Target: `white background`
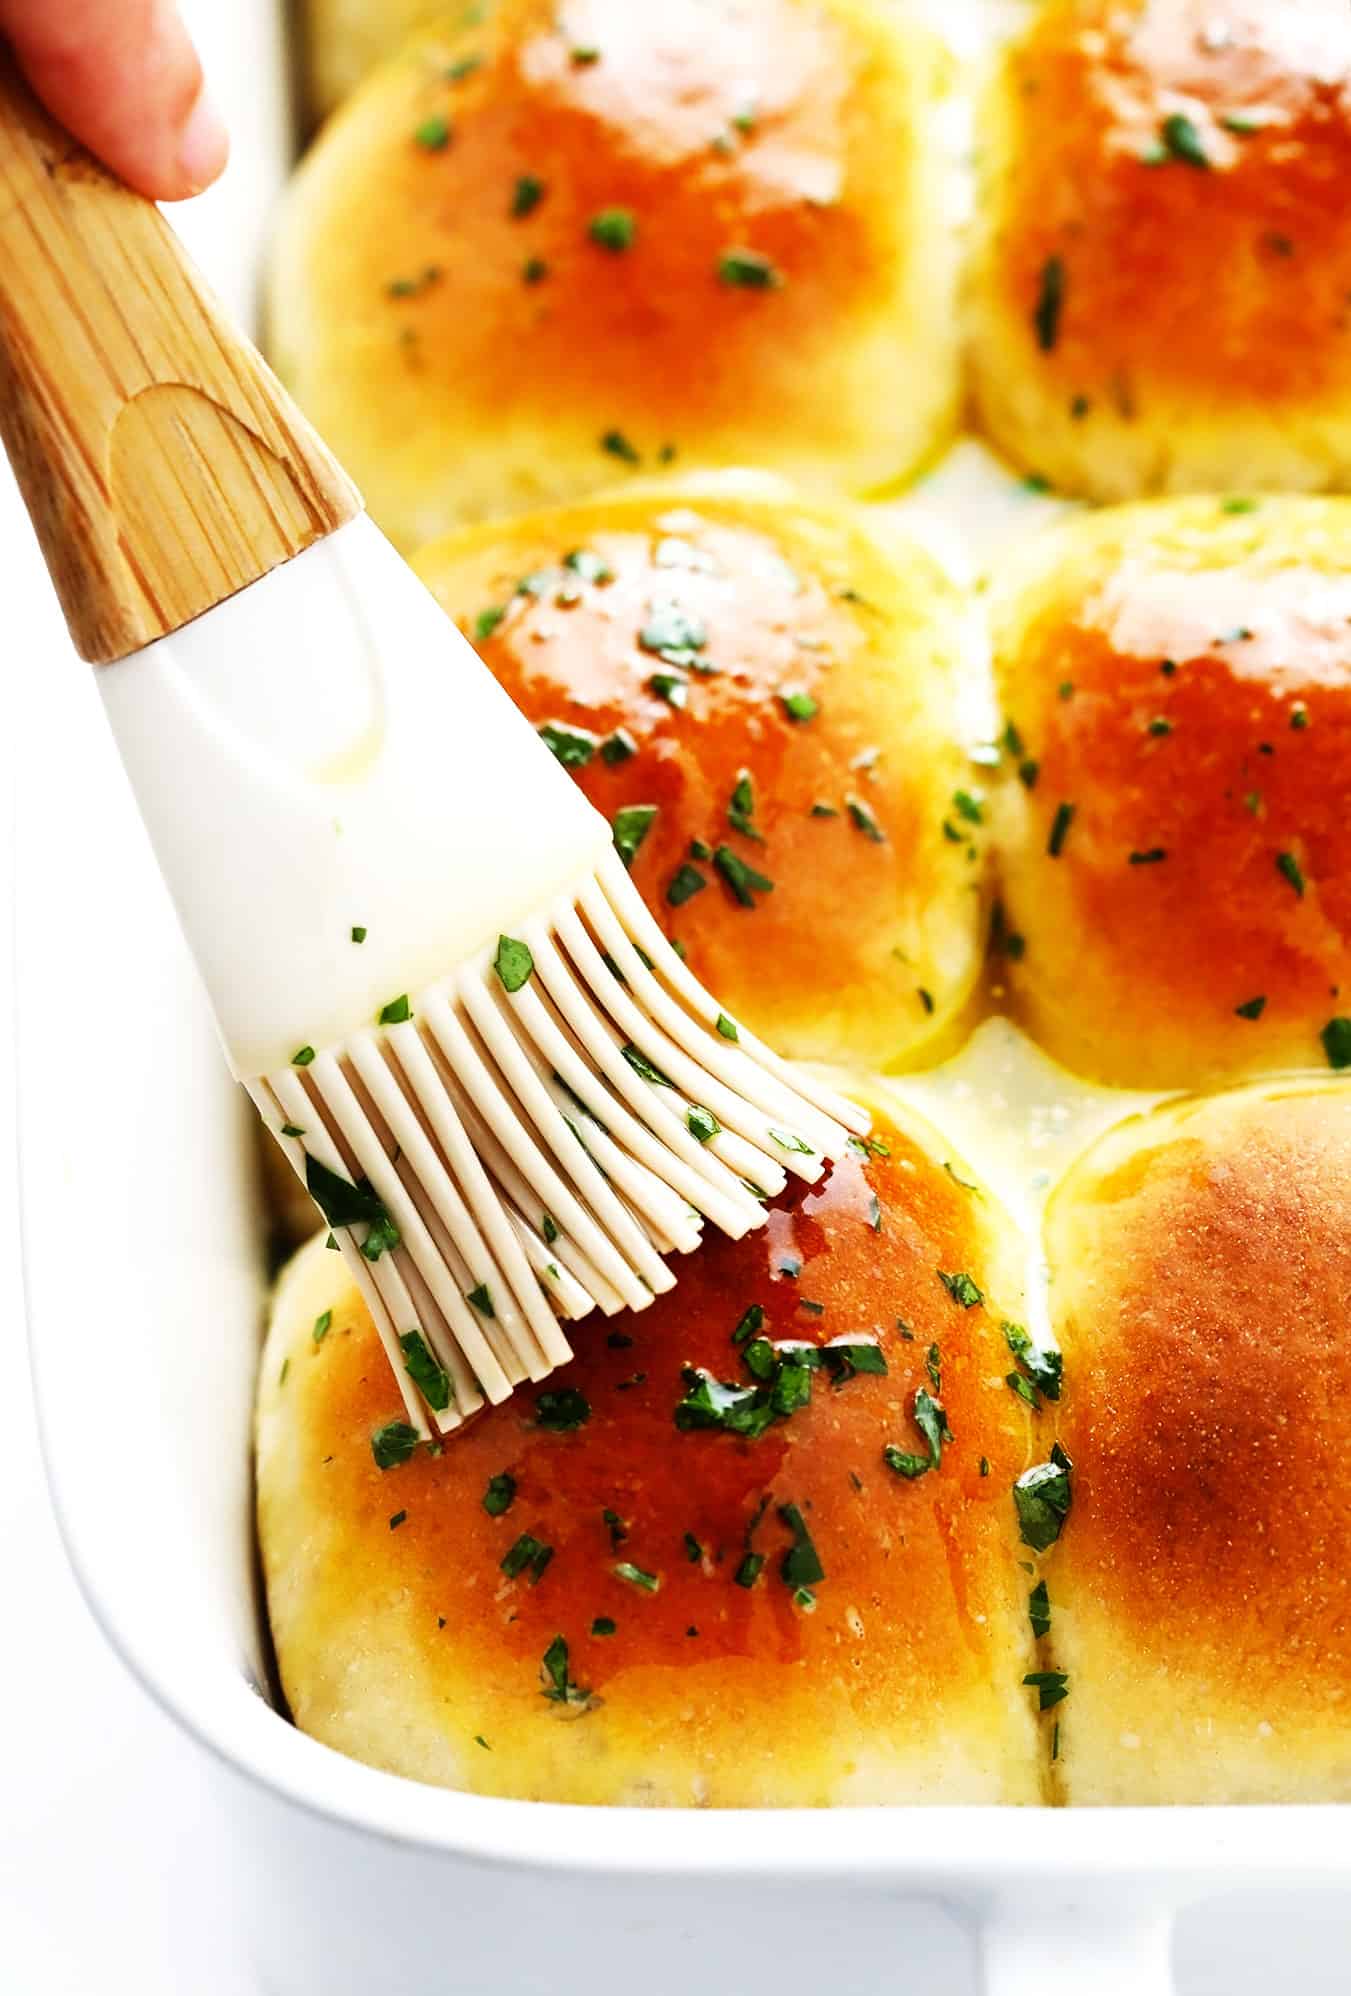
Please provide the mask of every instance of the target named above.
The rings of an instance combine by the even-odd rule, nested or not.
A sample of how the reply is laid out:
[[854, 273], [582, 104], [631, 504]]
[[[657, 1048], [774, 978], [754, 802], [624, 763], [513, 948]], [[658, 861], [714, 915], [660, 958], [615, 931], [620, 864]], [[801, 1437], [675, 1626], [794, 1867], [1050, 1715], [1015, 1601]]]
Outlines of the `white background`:
[[[66, 1568], [45, 1495], [28, 1383], [18, 1262], [12, 1127], [10, 923], [0, 919], [0, 1500], [0, 1996], [257, 1996], [229, 1887], [230, 1854], [195, 1750], [149, 1705], [97, 1634]], [[1178, 1947], [1180, 1989], [1188, 1996], [1266, 1996], [1273, 1984], [1319, 1996], [1351, 1988], [1351, 1905], [1288, 1896], [1207, 1909], [1184, 1922]], [[282, 131], [276, 82], [256, 60], [268, 0], [233, 0], [225, 7], [200, 2], [193, 11], [218, 90], [236, 128], [241, 178], [272, 167]], [[9, 478], [0, 473], [0, 551], [7, 670], [74, 670]], [[212, 231], [210, 205], [191, 226], [223, 291], [243, 305], [254, 246], [238, 231]], [[9, 720], [0, 720], [0, 910], [8, 907], [12, 852], [10, 773], [15, 755], [50, 754], [52, 746], [16, 740]], [[912, 1949], [898, 1958], [898, 1986], [925, 1987], [926, 1967]], [[145, 1519], [145, 1558], [155, 1558], [155, 1519]], [[68, 824], [53, 835], [88, 836], [87, 828]], [[1026, 1818], [1009, 1835], [1036, 1834]], [[968, 1996], [947, 1981], [943, 1996]]]

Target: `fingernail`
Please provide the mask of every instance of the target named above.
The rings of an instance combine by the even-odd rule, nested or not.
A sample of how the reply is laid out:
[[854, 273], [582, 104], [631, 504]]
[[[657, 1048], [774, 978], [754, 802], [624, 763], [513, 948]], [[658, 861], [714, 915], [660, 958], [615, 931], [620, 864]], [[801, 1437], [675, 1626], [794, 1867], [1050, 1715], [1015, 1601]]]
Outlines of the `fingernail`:
[[198, 192], [212, 183], [224, 168], [229, 152], [229, 132], [204, 87], [180, 133], [177, 155], [178, 165], [192, 192]]

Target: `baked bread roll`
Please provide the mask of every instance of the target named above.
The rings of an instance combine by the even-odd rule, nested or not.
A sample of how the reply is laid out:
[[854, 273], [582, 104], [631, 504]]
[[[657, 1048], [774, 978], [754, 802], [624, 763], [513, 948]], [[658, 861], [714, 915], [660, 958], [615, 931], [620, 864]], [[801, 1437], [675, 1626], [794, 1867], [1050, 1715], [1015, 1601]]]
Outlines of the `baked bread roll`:
[[1083, 1074], [1131, 1086], [1196, 1086], [1207, 1079], [1290, 1065], [1351, 1065], [1351, 848], [1346, 837], [1346, 800], [1351, 779], [1351, 501], [1277, 497], [1256, 502], [1173, 501], [1086, 516], [1043, 538], [1003, 580], [994, 607], [996, 656], [1010, 770], [1000, 802], [1005, 923], [1018, 942], [1007, 966], [1014, 1010], [1052, 1054]]
[[300, 13], [306, 102], [313, 116], [324, 117], [346, 97], [376, 64], [413, 32], [439, 16], [456, 15], [452, 0], [394, 0], [301, 0]]
[[415, 567], [615, 829], [638, 887], [699, 976], [735, 1013], [784, 1052], [878, 1068], [946, 1044], [979, 976], [984, 938], [984, 771], [972, 768], [958, 740], [961, 640], [959, 599], [926, 554], [896, 539], [881, 544], [853, 512], [811, 504], [768, 481], [741, 478], [619, 494], [454, 534], [421, 553]]
[[670, 0], [658, 10], [613, 0], [504, 0], [480, 21], [429, 31], [371, 77], [326, 128], [298, 173], [281, 218], [270, 289], [273, 357], [305, 409], [362, 487], [375, 519], [410, 549], [458, 523], [584, 494], [642, 466], [749, 463], [787, 474], [820, 491], [862, 491], [904, 475], [951, 431], [958, 375], [945, 169], [928, 127], [947, 61], [928, 31], [859, 0]]
[[1065, 1352], [1060, 1434], [1074, 1465], [1073, 1506], [1049, 1569], [1050, 1630], [1042, 1645], [1066, 1677], [1057, 1766], [1064, 1799], [1079, 1804], [1310, 1802], [1351, 1799], [1351, 1246], [1345, 1218], [1351, 1191], [1351, 1096], [1333, 1083], [1265, 1084], [1211, 1099], [1180, 1102], [1113, 1130], [1054, 1195], [1047, 1228], [1053, 1316]]
[[1168, 490], [1345, 489], [1351, 476], [1351, 203], [1351, 11], [1338, 0], [1248, 0], [1218, 8], [1209, 0], [1047, 0], [1007, 49], [978, 125], [985, 166], [969, 306], [974, 397], [981, 422], [1003, 450], [1065, 492], [1111, 500]]
[[277, 1295], [262, 1370], [257, 1431], [259, 1521], [272, 1631], [289, 1708], [302, 1729], [355, 1758], [424, 1781], [489, 1794], [566, 1802], [764, 1807], [883, 1803], [1037, 1802], [1043, 1775], [1026, 1675], [1031, 1650], [1010, 1487], [1038, 1450], [1033, 1414], [1003, 1381], [1010, 1361], [999, 1319], [1017, 1311], [1022, 1253], [1008, 1221], [930, 1130], [880, 1113], [866, 1155], [848, 1153], [823, 1185], [776, 1200], [767, 1230], [736, 1242], [714, 1237], [682, 1266], [678, 1289], [643, 1312], [579, 1325], [576, 1361], [548, 1384], [484, 1413], [433, 1456], [425, 1448], [385, 1470], [398, 1402], [377, 1337], [339, 1258], [316, 1240], [287, 1269]]

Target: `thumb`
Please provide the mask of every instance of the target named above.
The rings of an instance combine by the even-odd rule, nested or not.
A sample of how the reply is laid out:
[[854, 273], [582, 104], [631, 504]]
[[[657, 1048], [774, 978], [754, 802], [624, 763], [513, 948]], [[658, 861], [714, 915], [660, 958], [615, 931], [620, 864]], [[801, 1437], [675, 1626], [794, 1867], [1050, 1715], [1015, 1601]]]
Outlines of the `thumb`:
[[172, 0], [9, 0], [0, 0], [0, 33], [7, 35], [34, 91], [58, 120], [132, 186], [155, 199], [177, 200], [200, 191], [221, 173], [228, 154], [228, 136], [204, 89], [201, 65]]

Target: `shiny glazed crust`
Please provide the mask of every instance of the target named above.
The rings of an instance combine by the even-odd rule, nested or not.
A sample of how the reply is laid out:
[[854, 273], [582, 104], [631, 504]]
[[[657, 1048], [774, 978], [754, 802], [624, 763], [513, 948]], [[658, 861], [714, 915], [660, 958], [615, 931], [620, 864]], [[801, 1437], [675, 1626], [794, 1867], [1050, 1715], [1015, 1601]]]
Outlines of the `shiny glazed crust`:
[[1048, 1230], [1054, 1324], [1065, 1349], [1066, 1382], [1059, 1432], [1075, 1463], [1075, 1499], [1051, 1572], [1053, 1659], [1069, 1676], [1057, 1770], [1071, 1804], [1302, 1802], [1351, 1798], [1351, 1567], [1346, 1554], [1351, 1491], [1346, 1412], [1351, 1400], [1351, 1096], [1334, 1084], [1273, 1082], [1208, 1100], [1188, 1100], [1114, 1130], [1075, 1170], [1053, 1199]]
[[856, 0], [771, 0], [750, 10], [725, 0], [675, 0], [654, 20], [628, 0], [571, 0], [563, 25], [551, 0], [503, 0], [477, 25], [428, 31], [370, 78], [327, 127], [300, 170], [284, 208], [271, 275], [273, 357], [304, 408], [363, 488], [375, 519], [406, 548], [461, 522], [577, 496], [641, 466], [756, 463], [824, 491], [863, 491], [904, 475], [951, 433], [958, 393], [951, 242], [941, 154], [931, 140], [931, 111], [949, 65], [927, 32]]
[[[271, 1617], [287, 1698], [302, 1728], [356, 1758], [424, 1780], [486, 1793], [560, 1801], [762, 1807], [851, 1803], [1036, 1802], [1042, 1793], [1031, 1696], [1021, 1686], [1031, 1653], [1010, 1486], [1044, 1444], [1030, 1411], [1008, 1391], [1000, 1312], [1019, 1309], [1020, 1250], [1007, 1221], [925, 1127], [881, 1113], [874, 1132], [887, 1154], [846, 1157], [823, 1188], [777, 1200], [767, 1230], [736, 1244], [717, 1237], [682, 1267], [679, 1288], [643, 1313], [579, 1326], [576, 1361], [554, 1384], [584, 1396], [590, 1418], [569, 1433], [542, 1428], [534, 1390], [479, 1418], [443, 1452], [380, 1471], [369, 1437], [398, 1407], [371, 1325], [338, 1260], [317, 1241], [289, 1267], [278, 1292], [263, 1368], [258, 1421], [259, 1513]], [[732, 1331], [758, 1301], [766, 1339], [877, 1338], [888, 1376], [814, 1374], [811, 1402], [755, 1439], [676, 1427], [684, 1366], [754, 1383]], [[884, 1464], [883, 1446], [927, 1452], [912, 1410], [937, 1373], [951, 1434], [939, 1469], [908, 1479]], [[794, 1507], [824, 1572], [803, 1597], [783, 1564], [798, 1535], [783, 1507]], [[504, 1576], [500, 1563], [524, 1533], [554, 1550], [540, 1578]], [[559, 1635], [567, 1644], [566, 1681], [592, 1697], [550, 1700], [542, 1661]], [[493, 1517], [483, 1504], [491, 1477], [515, 1479], [511, 1508]], [[938, 1271], [970, 1276], [985, 1299], [965, 1306], [945, 1288]]]
[[1126, 1086], [1192, 1086], [1239, 1073], [1340, 1060], [1337, 1020], [1351, 1012], [1351, 853], [1346, 834], [1346, 800], [1351, 779], [1351, 500], [1270, 498], [1244, 505], [1200, 499], [1119, 509], [1076, 520], [1044, 538], [1004, 576], [994, 604], [997, 675], [1013, 753], [1000, 807], [1002, 888], [1008, 926], [1024, 940], [1007, 968], [1013, 1010], [1046, 1048], [1079, 1073]]
[[[981, 797], [958, 737], [960, 601], [929, 558], [912, 545], [878, 539], [853, 511], [810, 504], [766, 481], [701, 479], [463, 531], [421, 552], [415, 566], [529, 718], [546, 729], [592, 801], [611, 819], [635, 806], [657, 806], [631, 861], [634, 879], [707, 988], [786, 1054], [875, 1067], [925, 1057], [948, 1043], [980, 972], [984, 930], [985, 837]], [[698, 647], [659, 644], [692, 634]], [[770, 885], [746, 884], [742, 865]]]
[[1217, 9], [1209, 0], [1048, 0], [1003, 54], [978, 124], [984, 165], [977, 252], [968, 297], [975, 407], [999, 447], [1067, 492], [1110, 501], [1158, 491], [1339, 488], [1351, 477], [1351, 204], [1351, 13], [1333, 0], [1249, 0]]

